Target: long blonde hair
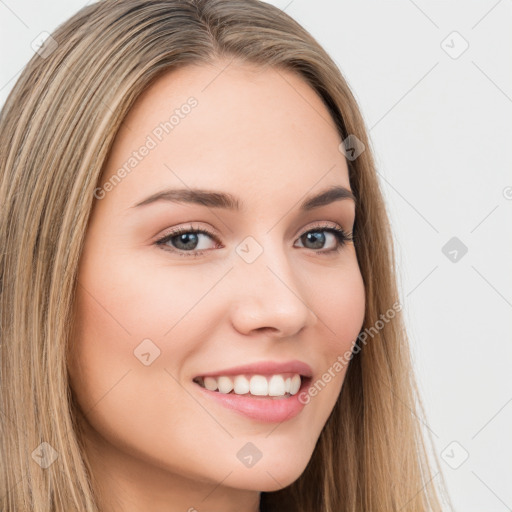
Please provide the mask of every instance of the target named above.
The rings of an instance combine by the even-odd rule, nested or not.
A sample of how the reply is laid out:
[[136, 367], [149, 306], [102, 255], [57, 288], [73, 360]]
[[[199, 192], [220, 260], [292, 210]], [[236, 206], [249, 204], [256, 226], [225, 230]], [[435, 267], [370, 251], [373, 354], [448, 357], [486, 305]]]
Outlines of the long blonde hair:
[[66, 361], [72, 324], [78, 264], [98, 181], [119, 127], [138, 96], [160, 75], [180, 66], [212, 62], [219, 57], [296, 72], [322, 97], [343, 139], [354, 134], [367, 148], [357, 159], [348, 161], [350, 184], [357, 198], [355, 244], [366, 293], [366, 311], [362, 332], [373, 328], [372, 337], [350, 361], [341, 393], [303, 474], [287, 488], [261, 494], [261, 511], [332, 512], [390, 511], [421, 512], [442, 510], [436, 484], [443, 483], [440, 471], [433, 472], [428, 453], [419, 420], [424, 414], [412, 370], [408, 342], [401, 311], [379, 329], [374, 329], [382, 314], [399, 301], [391, 232], [363, 120], [349, 87], [330, 57], [304, 28], [275, 6], [256, 0], [105, 0], [85, 7], [56, 29], [40, 51], [29, 60], [0, 113], [0, 357], [1, 411], [0, 444], [0, 509], [4, 512], [99, 511], [76, 419], [76, 405], [69, 386]]

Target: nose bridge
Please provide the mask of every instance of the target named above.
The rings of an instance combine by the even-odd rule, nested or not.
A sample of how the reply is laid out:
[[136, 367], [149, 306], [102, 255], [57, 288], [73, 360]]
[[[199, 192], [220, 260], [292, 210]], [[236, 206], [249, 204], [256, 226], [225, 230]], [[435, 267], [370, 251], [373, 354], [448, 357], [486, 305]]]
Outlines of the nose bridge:
[[239, 283], [234, 306], [233, 321], [237, 329], [247, 332], [254, 329], [271, 328], [280, 331], [282, 335], [293, 335], [312, 322], [316, 317], [307, 304], [307, 298], [303, 292], [291, 265], [291, 261], [284, 250], [283, 244], [274, 237], [268, 235], [259, 237], [262, 242], [251, 236], [246, 237], [236, 248], [233, 277]]

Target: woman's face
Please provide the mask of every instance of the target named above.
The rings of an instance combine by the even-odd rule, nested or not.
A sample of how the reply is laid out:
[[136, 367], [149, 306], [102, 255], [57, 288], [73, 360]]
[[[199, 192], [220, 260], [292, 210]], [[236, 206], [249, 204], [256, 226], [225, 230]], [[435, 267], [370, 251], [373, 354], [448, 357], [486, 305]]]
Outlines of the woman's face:
[[[98, 189], [79, 268], [75, 329], [69, 366], [71, 385], [86, 420], [86, 440], [93, 466], [110, 494], [125, 485], [164, 499], [166, 489], [172, 489], [175, 504], [185, 492], [183, 507], [205, 506], [236, 491], [274, 491], [290, 484], [302, 474], [339, 395], [347, 366], [335, 372], [336, 361], [353, 346], [363, 324], [365, 300], [363, 283], [353, 242], [338, 240], [331, 228], [352, 232], [356, 205], [350, 197], [337, 197], [301, 208], [303, 203], [332, 187], [350, 187], [346, 161], [339, 148], [341, 139], [323, 102], [308, 85], [292, 73], [233, 64], [223, 70], [228, 61], [211, 66], [188, 66], [160, 77], [137, 101], [119, 131]], [[317, 384], [318, 392], [282, 398], [256, 396], [263, 381], [275, 374], [297, 381], [293, 374], [307, 374], [306, 364], [312, 373], [306, 384]], [[254, 395], [229, 394], [235, 408], [228, 407], [225, 394], [200, 387], [195, 377], [232, 374], [239, 393], [247, 384]], [[272, 362], [284, 367], [227, 371], [238, 366]], [[218, 195], [194, 201], [193, 191], [200, 189]], [[282, 392], [281, 378], [273, 378], [272, 393]], [[183, 192], [181, 199], [172, 193], [154, 200], [156, 194], [171, 190]], [[227, 193], [238, 208], [219, 197]], [[289, 361], [305, 363], [302, 367], [286, 366]], [[321, 376], [330, 369], [330, 380]], [[222, 388], [231, 379], [220, 379]]]

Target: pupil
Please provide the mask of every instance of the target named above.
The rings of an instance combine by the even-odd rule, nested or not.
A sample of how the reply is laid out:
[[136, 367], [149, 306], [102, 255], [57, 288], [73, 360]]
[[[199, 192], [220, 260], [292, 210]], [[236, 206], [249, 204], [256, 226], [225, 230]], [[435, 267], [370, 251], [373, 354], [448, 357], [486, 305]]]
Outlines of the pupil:
[[[189, 233], [185, 234], [182, 234], [177, 236], [178, 240], [178, 245], [182, 243], [186, 245], [185, 246], [180, 248], [187, 249], [192, 249], [196, 247], [197, 243], [197, 234]], [[187, 242], [190, 242], [192, 239], [192, 246], [188, 245], [187, 246]]]
[[307, 234], [306, 235], [308, 241], [312, 241], [314, 245], [314, 247], [312, 248], [318, 249], [322, 248], [325, 242], [325, 235], [321, 232], [311, 232]]

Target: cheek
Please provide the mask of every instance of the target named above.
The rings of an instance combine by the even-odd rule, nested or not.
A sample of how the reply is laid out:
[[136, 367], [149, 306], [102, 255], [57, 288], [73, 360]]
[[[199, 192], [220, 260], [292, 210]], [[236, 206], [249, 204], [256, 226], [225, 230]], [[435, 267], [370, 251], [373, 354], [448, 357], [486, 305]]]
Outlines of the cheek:
[[[100, 258], [96, 255], [83, 258], [78, 281], [74, 333], [71, 340], [69, 368], [72, 385], [84, 411], [91, 408], [108, 393], [119, 395], [126, 389], [133, 388], [135, 393], [128, 402], [136, 400], [137, 393], [147, 386], [157, 389], [157, 375], [167, 383], [174, 380], [163, 372], [167, 368], [177, 379], [183, 363], [196, 348], [189, 341], [203, 324], [210, 325], [208, 314], [208, 298], [204, 296], [210, 287], [211, 276], [201, 276], [196, 268], [193, 275], [184, 268], [167, 269], [161, 266], [140, 264], [140, 259], [124, 257], [120, 254]], [[199, 310], [201, 314], [201, 322], [196, 321]], [[158, 388], [162, 390], [162, 382], [158, 382]]]
[[101, 261], [91, 261], [85, 264], [78, 280], [84, 286], [79, 290], [82, 298], [80, 310], [83, 326], [88, 332], [87, 337], [106, 338], [108, 333], [109, 343], [115, 344], [116, 339], [122, 338], [135, 343], [146, 338], [161, 339], [181, 321], [193, 308], [205, 293], [205, 285], [208, 281], [208, 275], [201, 276], [199, 270], [189, 271], [183, 268], [167, 268], [161, 264], [156, 265], [151, 260], [141, 263], [141, 259], [120, 256]]
[[84, 412], [90, 410], [98, 403], [108, 390], [113, 389], [123, 376], [130, 368], [133, 362], [130, 356], [133, 342], [123, 323], [123, 317], [110, 310], [108, 298], [89, 282], [85, 279], [78, 287], [77, 292], [75, 321], [73, 334], [70, 345], [70, 351], [69, 370], [72, 387]]
[[[70, 383], [80, 407], [90, 425], [113, 445], [158, 463], [162, 446], [170, 442], [169, 431], [178, 438], [190, 436], [190, 425], [183, 422], [180, 418], [200, 415], [197, 404], [188, 397], [179, 383], [180, 375], [179, 369], [191, 349], [186, 342], [186, 335], [179, 322], [187, 308], [181, 304], [183, 296], [175, 291], [186, 282], [163, 283], [155, 277], [159, 273], [140, 270], [132, 272], [126, 261], [110, 266], [104, 261], [102, 265], [96, 261], [94, 274], [84, 267], [80, 274], [76, 303], [74, 330], [71, 342], [69, 365]], [[173, 336], [172, 349], [164, 339], [164, 334], [177, 324], [169, 336]], [[153, 340], [145, 345], [144, 352], [138, 350], [144, 340]], [[148, 352], [151, 362], [148, 366], [143, 362]], [[162, 285], [171, 284], [171, 288]]]
[[365, 313], [365, 291], [363, 279], [356, 260], [350, 262], [338, 272], [324, 276], [321, 288], [317, 287], [314, 296], [315, 312], [319, 318], [319, 324], [326, 334], [324, 348], [330, 356], [343, 352], [351, 347], [355, 341], [363, 324]]
[[[319, 357], [323, 364], [324, 373], [321, 378], [325, 383], [329, 382], [334, 384], [326, 386], [329, 390], [321, 393], [329, 403], [329, 408], [333, 406], [341, 388], [352, 353], [353, 347], [363, 325], [365, 314], [365, 293], [364, 282], [355, 258], [340, 271], [331, 275], [329, 279], [325, 278], [322, 288], [317, 290], [313, 300], [315, 305], [313, 309], [318, 317], [317, 327], [318, 331], [315, 337], [319, 341], [316, 345], [314, 357]], [[323, 385], [319, 385], [319, 389], [323, 389]]]

